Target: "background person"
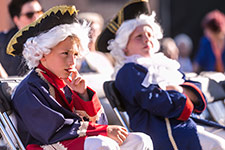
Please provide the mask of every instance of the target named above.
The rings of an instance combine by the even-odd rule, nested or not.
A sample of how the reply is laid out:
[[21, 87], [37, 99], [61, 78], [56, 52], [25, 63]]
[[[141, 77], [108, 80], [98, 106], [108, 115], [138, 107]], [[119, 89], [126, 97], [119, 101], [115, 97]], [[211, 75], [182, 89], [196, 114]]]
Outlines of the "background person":
[[161, 50], [164, 54], [166, 56], [171, 59], [176, 60], [178, 61], [179, 55], [179, 51], [176, 45], [174, 40], [173, 39], [169, 37], [166, 37], [162, 39], [161, 44], [161, 48], [160, 52]]
[[174, 38], [174, 40], [176, 44], [179, 51], [179, 54], [178, 61], [180, 64], [181, 65], [180, 70], [183, 72], [193, 72], [193, 66], [190, 56], [192, 52], [193, 48], [193, 43], [191, 39], [187, 34], [182, 33], [177, 35]]
[[7, 72], [8, 76], [16, 76], [20, 75], [21, 76], [27, 73], [27, 69], [25, 65], [25, 63], [22, 57], [20, 56], [16, 56], [14, 57], [6, 53], [6, 48], [8, 44], [9, 41], [16, 32], [20, 29], [31, 23], [41, 16], [43, 12], [41, 5], [38, 0], [11, 0], [11, 1], [8, 6], [8, 9], [11, 17], [16, 26], [5, 33], [4, 32], [0, 33], [0, 62], [5, 70]]
[[199, 44], [199, 48], [194, 60], [194, 71], [198, 73], [202, 71], [209, 71], [224, 72], [225, 67], [225, 15], [221, 12], [218, 10], [214, 10], [206, 14], [202, 21], [202, 26], [204, 31], [204, 35], [201, 39]]
[[107, 99], [105, 97], [103, 89], [103, 84], [104, 82], [112, 79], [112, 74], [114, 70], [114, 67], [112, 62], [109, 58], [107, 54], [96, 50], [95, 47], [96, 42], [97, 38], [103, 29], [104, 21], [103, 17], [99, 14], [94, 12], [82, 12], [78, 14], [78, 17], [80, 21], [87, 21], [90, 25], [91, 29], [89, 35], [90, 39], [89, 46], [90, 52], [81, 59], [78, 60], [77, 66], [76, 66], [78, 70], [86, 80], [88, 84], [88, 85], [92, 85], [92, 87], [97, 93], [100, 98], [101, 103], [103, 106], [109, 122], [109, 124], [118, 124], [119, 122]]
[[0, 63], [0, 78], [7, 78], [8, 76], [5, 70]]
[[90, 25], [91, 29], [89, 34], [90, 40], [89, 45], [90, 53], [84, 56], [80, 63], [81, 66], [77, 66], [78, 69], [80, 73], [91, 73], [91, 72], [107, 75], [110, 77], [113, 71], [113, 66], [112, 64], [106, 56], [105, 54], [95, 49], [95, 45], [97, 38], [101, 32], [104, 24], [104, 20], [102, 16], [100, 14], [92, 12], [83, 12], [78, 15], [78, 18], [82, 21], [86, 21], [91, 24]]

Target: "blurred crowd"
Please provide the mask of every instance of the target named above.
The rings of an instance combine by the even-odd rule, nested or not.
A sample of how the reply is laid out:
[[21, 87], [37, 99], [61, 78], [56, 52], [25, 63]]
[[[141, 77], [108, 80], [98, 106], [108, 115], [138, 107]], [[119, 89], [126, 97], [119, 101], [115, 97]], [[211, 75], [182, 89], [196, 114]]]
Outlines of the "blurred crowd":
[[[225, 31], [224, 26], [224, 15], [222, 11], [217, 10], [213, 10], [207, 13], [202, 19], [201, 26], [204, 34], [201, 39], [199, 39], [198, 49], [194, 49], [193, 42], [190, 36], [186, 33], [181, 33], [173, 37], [165, 37], [161, 41], [161, 51], [168, 57], [176, 60], [180, 63], [181, 67], [181, 71], [186, 72], [192, 72], [199, 73], [203, 71], [209, 71], [224, 72], [225, 59], [224, 44]], [[8, 43], [12, 36], [20, 29], [24, 27], [32, 22], [37, 19], [43, 13], [43, 9], [40, 2], [37, 0], [19, 1], [21, 0], [12, 0], [8, 6], [8, 10], [12, 20], [15, 26], [7, 32], [5, 31], [0, 34], [0, 55], [0, 77], [5, 78], [12, 76], [24, 76], [29, 71], [25, 64], [23, 57], [17, 56], [15, 57], [7, 55], [5, 51]], [[114, 60], [110, 54], [111, 53], [103, 53], [99, 51], [95, 50], [95, 42], [98, 36], [101, 32], [106, 22], [105, 23], [104, 19], [101, 14], [94, 12], [81, 12], [79, 15], [81, 19], [84, 19], [91, 23], [91, 27], [90, 38], [91, 38], [90, 45], [91, 54], [82, 60], [78, 61], [77, 66], [80, 72], [84, 73], [90, 72], [105, 72], [112, 73], [114, 65]], [[108, 66], [103, 69], [101, 65], [97, 64], [100, 60], [105, 62], [105, 64]], [[191, 56], [195, 51], [195, 55], [191, 57]], [[92, 59], [98, 57], [102, 59]], [[98, 62], [90, 60], [95, 60], [99, 60]]]

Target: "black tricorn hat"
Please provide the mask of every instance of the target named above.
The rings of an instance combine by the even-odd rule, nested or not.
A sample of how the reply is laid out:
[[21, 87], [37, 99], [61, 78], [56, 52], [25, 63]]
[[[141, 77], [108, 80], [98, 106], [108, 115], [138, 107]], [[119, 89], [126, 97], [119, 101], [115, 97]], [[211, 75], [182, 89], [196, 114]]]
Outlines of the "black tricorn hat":
[[75, 7], [74, 5], [70, 6], [64, 5], [60, 5], [62, 6], [56, 6], [51, 8], [42, 15], [39, 19], [27, 26], [17, 32], [11, 39], [7, 47], [7, 53], [14, 56], [17, 55], [22, 55], [23, 48], [23, 44], [27, 41], [28, 38], [37, 36], [38, 34], [46, 32], [56, 26], [63, 24], [71, 24], [78, 21], [76, 17], [78, 12]]
[[121, 25], [125, 20], [133, 19], [140, 15], [141, 14], [150, 14], [150, 7], [149, 0], [131, 0], [122, 7], [122, 8], [117, 14], [108, 24], [106, 27], [98, 37], [97, 41], [96, 42], [96, 50], [104, 52], [110, 52], [107, 50], [108, 42], [109, 40], [115, 38], [115, 35], [117, 31]]

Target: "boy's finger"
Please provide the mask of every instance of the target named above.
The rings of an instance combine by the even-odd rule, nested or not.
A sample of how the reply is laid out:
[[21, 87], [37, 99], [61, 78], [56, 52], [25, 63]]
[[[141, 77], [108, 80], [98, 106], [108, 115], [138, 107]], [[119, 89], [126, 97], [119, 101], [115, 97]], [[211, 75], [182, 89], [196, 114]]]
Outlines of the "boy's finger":
[[76, 77], [78, 75], [78, 71], [76, 70], [74, 71], [73, 71], [71, 75], [72, 79]]
[[82, 78], [81, 77], [77, 77], [74, 81], [74, 84], [77, 85], [82, 81]]
[[120, 139], [122, 139], [123, 143], [126, 139], [126, 136], [124, 134], [120, 134]]
[[116, 140], [116, 142], [120, 145], [124, 144], [123, 143], [123, 141], [120, 137], [119, 135]]
[[121, 130], [121, 132], [126, 138], [128, 135], [128, 134], [127, 130]]

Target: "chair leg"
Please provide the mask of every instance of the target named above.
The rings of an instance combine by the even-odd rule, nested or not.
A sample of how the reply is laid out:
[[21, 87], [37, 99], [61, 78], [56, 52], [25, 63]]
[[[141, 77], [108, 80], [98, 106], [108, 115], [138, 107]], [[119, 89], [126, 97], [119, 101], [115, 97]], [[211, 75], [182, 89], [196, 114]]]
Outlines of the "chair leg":
[[15, 145], [10, 137], [8, 133], [5, 129], [5, 127], [7, 124], [5, 119], [2, 114], [1, 112], [0, 114], [0, 119], [1, 117], [0, 126], [1, 132], [4, 138], [12, 150], [17, 150], [16, 146]]
[[12, 122], [8, 116], [6, 112], [5, 113], [4, 111], [3, 116], [5, 119], [10, 129], [10, 130], [13, 134], [17, 142], [18, 143], [21, 150], [26, 150], [21, 140], [20, 139], [20, 138], [17, 133], [17, 131], [16, 131], [14, 126]]
[[122, 125], [126, 128], [128, 132], [130, 132], [129, 128], [123, 119], [118, 109], [116, 107], [114, 108], [113, 109], [117, 116]]

